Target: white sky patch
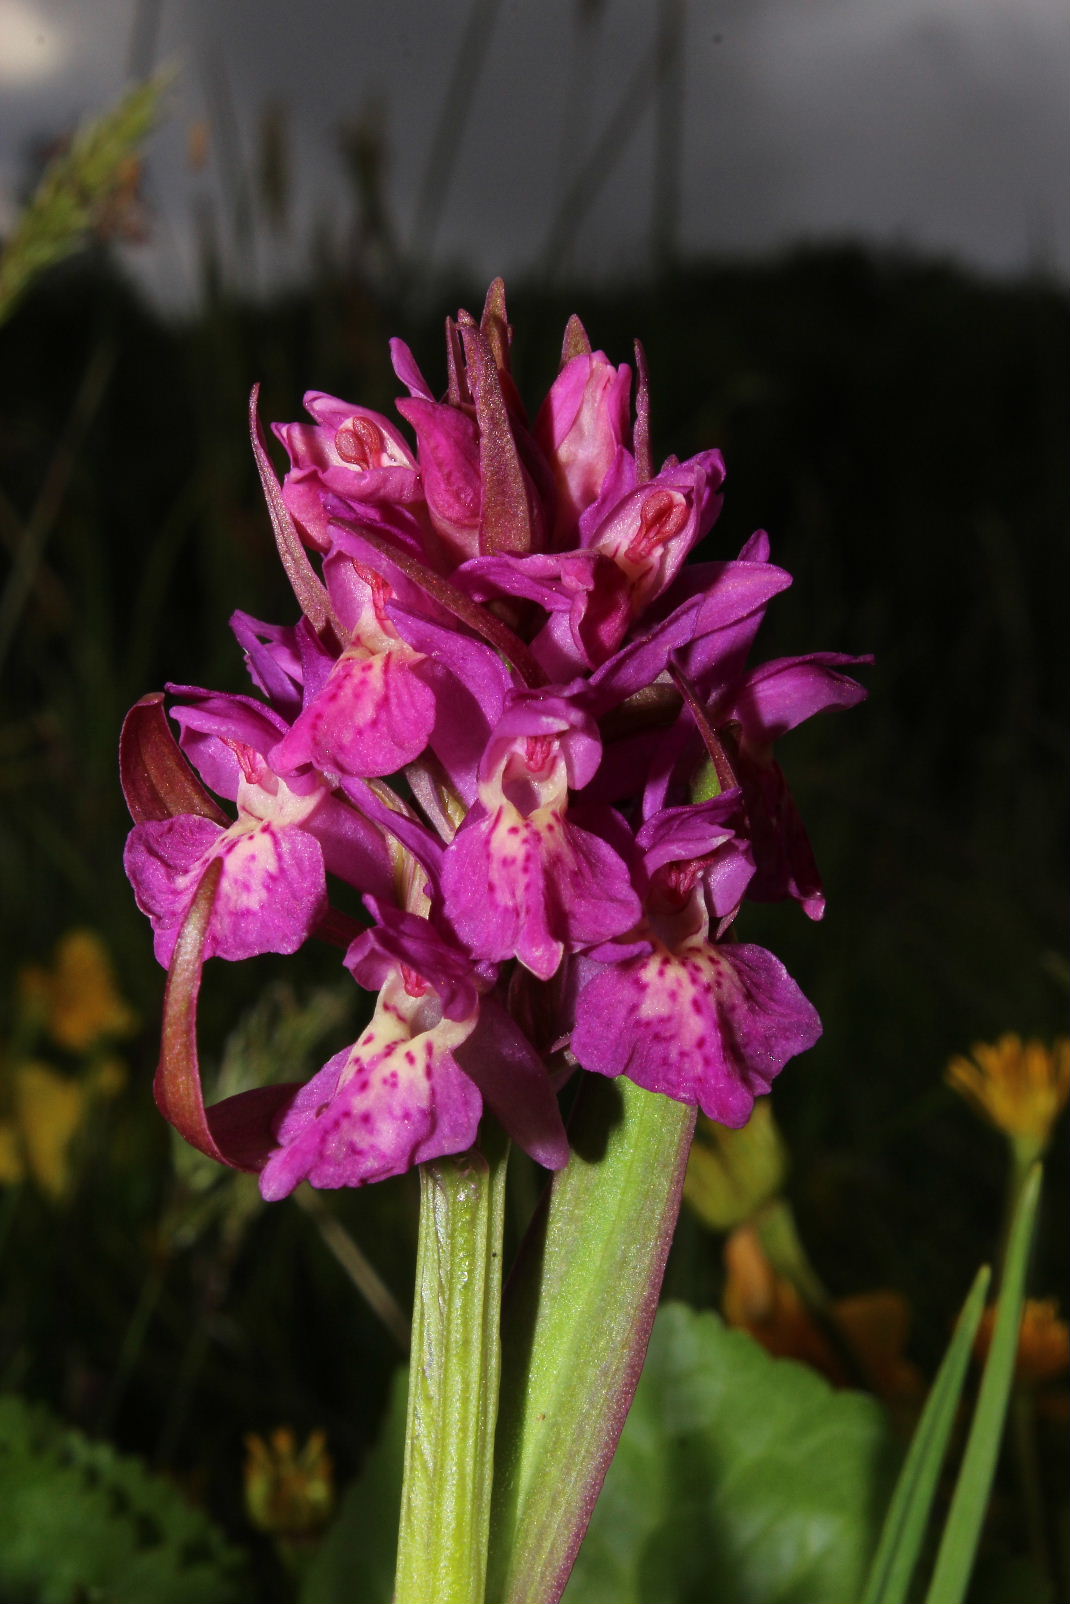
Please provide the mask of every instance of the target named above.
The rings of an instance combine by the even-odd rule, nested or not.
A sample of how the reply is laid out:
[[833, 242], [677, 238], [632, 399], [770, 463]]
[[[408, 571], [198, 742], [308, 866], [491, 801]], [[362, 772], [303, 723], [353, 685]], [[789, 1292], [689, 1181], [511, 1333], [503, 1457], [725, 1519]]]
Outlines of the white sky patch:
[[0, 86], [6, 89], [14, 86], [42, 84], [62, 70], [70, 56], [69, 39], [62, 26], [42, 12], [41, 7], [18, 0], [0, 0]]

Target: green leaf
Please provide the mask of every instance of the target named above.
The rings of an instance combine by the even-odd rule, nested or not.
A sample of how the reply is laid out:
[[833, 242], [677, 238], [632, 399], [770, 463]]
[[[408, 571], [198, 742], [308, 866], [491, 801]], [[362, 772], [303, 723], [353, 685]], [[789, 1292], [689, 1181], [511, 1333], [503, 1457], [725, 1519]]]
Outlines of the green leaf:
[[92, 1598], [116, 1604], [231, 1604], [248, 1595], [241, 1576], [241, 1558], [207, 1517], [189, 1505], [169, 1482], [151, 1474], [139, 1459], [119, 1455], [107, 1444], [93, 1441], [16, 1395], [0, 1396], [0, 1597], [42, 1604], [80, 1604]]
[[967, 1371], [970, 1353], [981, 1320], [990, 1277], [990, 1268], [984, 1265], [976, 1276], [915, 1432], [884, 1523], [878, 1548], [867, 1578], [860, 1604], [904, 1604], [928, 1524], [939, 1475], [945, 1457]]
[[299, 1604], [390, 1604], [394, 1582], [405, 1438], [408, 1371], [402, 1366], [394, 1375], [384, 1424], [378, 1441], [365, 1462], [360, 1476], [348, 1487], [332, 1525], [304, 1575]]
[[564, 1597], [566, 1604], [774, 1604], [826, 1604], [858, 1598], [896, 1466], [896, 1452], [884, 1414], [876, 1401], [861, 1394], [834, 1390], [815, 1373], [791, 1361], [773, 1359], [746, 1334], [728, 1329], [717, 1316], [669, 1303], [659, 1312], [643, 1376], [613, 1464]]
[[510, 1280], [503, 1321], [502, 1387], [487, 1598], [494, 1604], [557, 1604], [621, 1431], [642, 1366], [678, 1212], [695, 1110], [620, 1078], [617, 1082], [587, 1075], [568, 1129], [573, 1150], [568, 1166], [554, 1177], [547, 1205], [536, 1218]]
[[1010, 1230], [993, 1336], [968, 1439], [925, 1604], [960, 1604], [966, 1593], [988, 1500], [1004, 1427], [1014, 1369], [1024, 1299], [1026, 1274], [1043, 1173], [1039, 1164], [1033, 1166], [1018, 1198]]

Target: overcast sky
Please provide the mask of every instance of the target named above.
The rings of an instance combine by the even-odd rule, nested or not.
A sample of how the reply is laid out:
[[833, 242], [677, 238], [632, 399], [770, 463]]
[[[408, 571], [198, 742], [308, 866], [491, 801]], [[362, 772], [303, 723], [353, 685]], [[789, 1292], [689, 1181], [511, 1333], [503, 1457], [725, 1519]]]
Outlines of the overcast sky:
[[[637, 0], [301, 0], [31, 0], [0, 0], [0, 229], [8, 223], [30, 142], [54, 134], [119, 93], [135, 58], [178, 63], [167, 120], [152, 143], [147, 189], [155, 214], [153, 239], [130, 257], [148, 284], [172, 299], [194, 291], [193, 217], [210, 205], [231, 220], [235, 201], [219, 202], [226, 175], [252, 171], [264, 105], [286, 106], [292, 147], [296, 224], [281, 242], [260, 228], [252, 261], [238, 256], [230, 221], [223, 223], [231, 269], [256, 283], [301, 272], [313, 220], [341, 234], [351, 223], [352, 206], [338, 153], [338, 125], [374, 115], [389, 152], [388, 198], [402, 245], [433, 261], [463, 261], [485, 278], [552, 262], [604, 276], [643, 269], [659, 247], [684, 253], [757, 252], [793, 241], [847, 235], [932, 249], [998, 274], [1042, 267], [1070, 275], [1070, 20], [1064, 0]], [[658, 78], [658, 19], [680, 17], [678, 63]], [[190, 129], [203, 120], [211, 127], [207, 165], [195, 171], [189, 157]]]

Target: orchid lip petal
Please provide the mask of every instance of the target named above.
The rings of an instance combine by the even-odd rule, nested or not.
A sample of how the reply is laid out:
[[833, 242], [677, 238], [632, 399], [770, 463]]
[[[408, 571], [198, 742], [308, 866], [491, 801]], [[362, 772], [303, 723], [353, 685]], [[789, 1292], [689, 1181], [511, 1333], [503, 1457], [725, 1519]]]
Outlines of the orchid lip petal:
[[453, 1057], [453, 1049], [466, 1039], [476, 1022], [421, 1021], [420, 1004], [409, 999], [397, 971], [384, 984], [372, 1019], [356, 1043], [337, 1054], [292, 1099], [278, 1124], [276, 1146], [262, 1169], [261, 1194], [271, 1202], [286, 1196], [304, 1179], [321, 1188], [357, 1186], [405, 1172], [418, 1163], [464, 1150], [474, 1144], [483, 1104], [479, 1091]]
[[699, 934], [675, 953], [658, 944], [649, 955], [607, 967], [586, 986], [578, 1001], [571, 1049], [584, 1068], [610, 1076], [622, 1073], [646, 1088], [701, 1107], [711, 1119], [734, 1128], [746, 1123], [756, 1097], [769, 1091], [773, 1078], [790, 1058], [814, 1045], [821, 1033], [820, 1018], [777, 959], [760, 947], [730, 944], [711, 946]]

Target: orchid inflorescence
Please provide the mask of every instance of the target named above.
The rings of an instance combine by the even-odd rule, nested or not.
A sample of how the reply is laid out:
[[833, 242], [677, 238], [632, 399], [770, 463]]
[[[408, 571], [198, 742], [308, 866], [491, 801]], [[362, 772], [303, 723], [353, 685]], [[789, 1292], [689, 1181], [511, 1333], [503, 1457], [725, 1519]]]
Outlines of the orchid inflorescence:
[[[123, 731], [123, 781], [134, 820], [125, 865], [169, 976], [157, 1101], [182, 1134], [216, 1159], [258, 1172], [264, 1197], [278, 1200], [307, 1178], [316, 1187], [358, 1186], [472, 1147], [485, 1106], [541, 1164], [557, 1170], [569, 1156], [556, 1092], [576, 1068], [630, 1079], [739, 1127], [785, 1063], [820, 1035], [818, 1014], [774, 955], [734, 937], [742, 900], [794, 898], [816, 919], [824, 905], [813, 853], [773, 752], [775, 739], [818, 711], [854, 705], [865, 692], [843, 669], [864, 659], [824, 652], [746, 666], [767, 603], [792, 582], [757, 532], [734, 559], [684, 564], [721, 510], [724, 462], [714, 449], [652, 468], [646, 374], [640, 347], [634, 421], [631, 370], [594, 350], [577, 318], [567, 325], [560, 371], [531, 426], [511, 378], [504, 285], [494, 282], [480, 321], [463, 311], [447, 322], [448, 395], [436, 400], [407, 345], [392, 341], [393, 367], [409, 395], [396, 404], [416, 443], [384, 416], [315, 391], [304, 398], [313, 421], [275, 426], [291, 464], [280, 486], [251, 406], [253, 444], [282, 560], [303, 614], [295, 625], [269, 625], [238, 611], [231, 620], [258, 696], [170, 685], [174, 738], [159, 694], [136, 704]], [[205, 1109], [196, 1062], [196, 1007], [203, 960], [293, 952], [314, 935], [344, 948], [344, 967], [379, 998], [367, 1029], [305, 1084], [261, 1087]], [[366, 925], [330, 904], [332, 880], [362, 894]]]

